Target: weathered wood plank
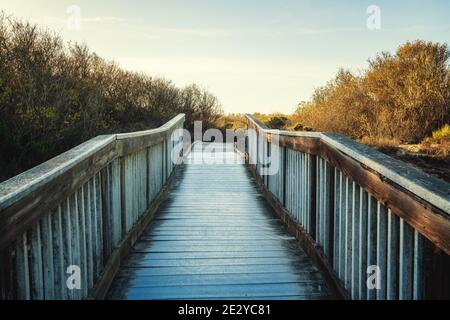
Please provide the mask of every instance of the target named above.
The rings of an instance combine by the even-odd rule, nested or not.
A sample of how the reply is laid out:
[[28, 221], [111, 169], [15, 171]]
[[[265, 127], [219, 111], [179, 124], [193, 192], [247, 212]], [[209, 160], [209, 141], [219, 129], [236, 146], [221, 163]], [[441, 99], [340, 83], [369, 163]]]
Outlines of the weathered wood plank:
[[65, 280], [64, 257], [65, 254], [64, 249], [63, 227], [62, 225], [63, 221], [62, 216], [62, 206], [60, 205], [55, 211], [50, 218], [51, 222], [52, 236], [53, 260], [53, 264], [54, 292], [54, 299], [63, 299], [65, 295]]
[[367, 227], [368, 215], [368, 196], [367, 192], [360, 188], [360, 199], [359, 222], [359, 252], [358, 254], [359, 258], [357, 270], [358, 270], [358, 299], [362, 300], [366, 299], [366, 281], [367, 259], [367, 250], [368, 236], [367, 238], [368, 231]]
[[[266, 203], [252, 181], [244, 165], [199, 165], [194, 164], [183, 166], [176, 174], [175, 181], [167, 199], [161, 206], [157, 216], [134, 247], [118, 275], [108, 296], [112, 298], [139, 299], [190, 298], [201, 297], [210, 298], [240, 295], [245, 291], [248, 298], [278, 296], [324, 297], [329, 295], [327, 286], [307, 255], [299, 248], [295, 238], [286, 233], [285, 227]], [[296, 177], [290, 187], [292, 206], [299, 206], [300, 198], [299, 189], [301, 177]], [[193, 186], [208, 181], [207, 191], [211, 197], [199, 197], [200, 190], [191, 191]], [[203, 284], [206, 278], [214, 285], [216, 291], [212, 294]], [[293, 163], [299, 164], [300, 154], [291, 156]], [[244, 213], [251, 209], [252, 214], [234, 215], [235, 209]], [[205, 214], [189, 212], [193, 207], [203, 210]], [[235, 152], [226, 148], [223, 152], [231, 157]], [[279, 281], [281, 275], [288, 283], [291, 278], [292, 285]], [[172, 283], [163, 279], [175, 279]], [[232, 285], [244, 281], [241, 286]], [[275, 291], [270, 294], [270, 286]], [[281, 293], [281, 289], [289, 291]], [[223, 211], [219, 208], [229, 208]]]
[[78, 213], [79, 211], [78, 218], [79, 231], [80, 239], [79, 237], [80, 245], [80, 259], [81, 281], [81, 298], [86, 298], [88, 294], [90, 286], [89, 285], [88, 267], [87, 238], [87, 234], [89, 230], [86, 227], [86, 202], [84, 193], [87, 191], [85, 190], [86, 184], [79, 189], [77, 193]]
[[121, 285], [125, 282], [130, 286], [138, 288], [179, 286], [188, 285], [233, 285], [256, 284], [267, 284], [267, 279], [269, 278], [272, 284], [285, 283], [296, 283], [300, 284], [305, 283], [319, 283], [323, 284], [322, 278], [319, 272], [312, 274], [308, 272], [292, 274], [281, 272], [269, 272], [265, 273], [260, 273], [248, 274], [244, 273], [232, 274], [215, 274], [185, 275], [169, 275], [156, 277], [152, 276], [144, 276], [132, 278], [123, 277], [119, 277], [115, 285], [117, 286]]
[[0, 252], [0, 300], [10, 300], [17, 299], [17, 294], [16, 271], [16, 243], [14, 243]]
[[[375, 198], [370, 195], [368, 196], [367, 227], [367, 265], [368, 267], [377, 265], [377, 210], [377, 202]], [[376, 297], [376, 290], [365, 285], [366, 291], [367, 289], [366, 298], [369, 300], [374, 300]], [[367, 280], [369, 275], [367, 272], [368, 268], [362, 272]], [[363, 282], [366, 283], [366, 281]]]
[[21, 237], [17, 240], [16, 257], [16, 266], [18, 299], [23, 300], [31, 300], [30, 278], [29, 261], [28, 238], [27, 233], [23, 233]]
[[49, 300], [55, 299], [54, 296], [55, 286], [54, 273], [55, 275], [53, 257], [54, 253], [53, 248], [53, 234], [51, 218], [52, 218], [53, 214], [47, 216], [42, 219], [41, 224], [42, 255], [43, 271], [44, 298], [44, 299]]
[[389, 300], [398, 300], [398, 288], [399, 258], [399, 217], [395, 215], [389, 210], [388, 213], [388, 217], [387, 256], [387, 279], [386, 277], [387, 285], [387, 293], [386, 298]]
[[405, 222], [402, 218], [400, 221], [400, 258], [399, 269], [400, 273], [399, 276], [399, 299], [404, 300], [412, 300], [412, 287], [413, 275], [412, 277], [413, 269], [413, 236], [414, 232], [412, 228]]
[[380, 287], [377, 291], [377, 300], [386, 300], [387, 278], [387, 241], [388, 225], [387, 221], [388, 215], [388, 209], [378, 201], [377, 212], [377, 238], [376, 242], [377, 264], [380, 270]]

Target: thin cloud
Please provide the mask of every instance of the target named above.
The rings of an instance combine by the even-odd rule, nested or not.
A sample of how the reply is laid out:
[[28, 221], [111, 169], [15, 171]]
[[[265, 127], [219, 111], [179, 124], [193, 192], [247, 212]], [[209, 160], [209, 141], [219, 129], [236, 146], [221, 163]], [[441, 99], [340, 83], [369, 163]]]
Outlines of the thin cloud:
[[110, 16], [97, 16], [99, 17], [95, 17], [81, 18], [81, 21], [86, 22], [94, 22], [98, 23], [105, 22], [123, 22], [128, 21], [125, 19], [120, 17]]
[[[81, 17], [81, 22], [92, 23], [96, 23], [119, 22], [126, 22], [127, 20], [123, 18], [114, 16], [106, 16], [88, 17], [84, 18], [82, 14]], [[62, 17], [50, 16], [43, 16], [39, 17], [31, 18], [29, 20], [32, 22], [42, 24], [54, 25], [65, 24], [67, 21], [67, 17], [63, 18]]]
[[341, 28], [329, 28], [309, 29], [305, 29], [299, 30], [292, 32], [296, 35], [307, 35], [326, 34], [334, 33], [351, 32], [358, 32], [366, 30], [365, 28], [359, 27], [343, 27]]
[[184, 28], [158, 28], [152, 30], [150, 34], [145, 37], [151, 39], [159, 38], [160, 37], [169, 35], [180, 35], [196, 37], [229, 37], [234, 35], [234, 31], [230, 30], [220, 29], [206, 29]]
[[208, 38], [227, 37], [272, 37], [294, 35], [307, 35], [324, 34], [344, 32], [357, 32], [364, 31], [364, 28], [354, 27], [347, 27], [343, 28], [310, 29], [294, 30], [290, 30], [273, 28], [269, 28], [249, 30], [223, 29], [205, 29], [183, 28], [160, 28], [152, 29], [150, 33], [145, 36], [147, 39], [152, 40], [169, 36], [179, 36], [202, 37]]

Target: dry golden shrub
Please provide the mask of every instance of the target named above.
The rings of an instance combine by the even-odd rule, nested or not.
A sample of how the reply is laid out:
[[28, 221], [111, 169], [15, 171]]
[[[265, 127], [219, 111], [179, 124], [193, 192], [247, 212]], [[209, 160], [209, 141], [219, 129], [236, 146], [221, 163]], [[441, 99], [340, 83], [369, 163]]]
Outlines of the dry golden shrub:
[[316, 90], [310, 101], [301, 103], [298, 107], [293, 119], [305, 126], [311, 127], [318, 131], [332, 131], [341, 133], [356, 139], [366, 138], [372, 141], [393, 141], [397, 140], [402, 143], [417, 143], [450, 120], [450, 80], [448, 64], [450, 53], [446, 44], [419, 41], [409, 42], [401, 46], [394, 55], [385, 52], [378, 55], [370, 61], [368, 69], [358, 75], [341, 69], [334, 79]]

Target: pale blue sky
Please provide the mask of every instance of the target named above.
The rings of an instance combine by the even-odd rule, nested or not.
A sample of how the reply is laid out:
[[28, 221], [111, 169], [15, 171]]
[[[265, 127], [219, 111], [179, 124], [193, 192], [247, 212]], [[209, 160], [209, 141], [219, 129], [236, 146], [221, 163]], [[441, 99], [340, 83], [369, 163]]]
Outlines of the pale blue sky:
[[[0, 0], [0, 11], [30, 20], [60, 33], [65, 40], [72, 40], [86, 43], [91, 49], [107, 59], [114, 59], [124, 68], [142, 71], [150, 75], [166, 77], [181, 86], [194, 82], [208, 89], [218, 97], [226, 112], [292, 112], [299, 101], [308, 99], [315, 88], [326, 83], [341, 66], [356, 71], [367, 67], [367, 59], [384, 50], [393, 51], [401, 44], [408, 40], [421, 39], [450, 43], [450, 1], [443, 0], [413, 1], [377, 1], [353, 0], [341, 1], [299, 0], [295, 1], [267, 0], [223, 0], [219, 1], [193, 0], [129, 1], [107, 0], [102, 1], [28, 0]], [[366, 10], [369, 5], [378, 5], [381, 10], [381, 30], [371, 30], [366, 27], [367, 16]], [[67, 9], [71, 4], [81, 8], [81, 30], [67, 29]]]

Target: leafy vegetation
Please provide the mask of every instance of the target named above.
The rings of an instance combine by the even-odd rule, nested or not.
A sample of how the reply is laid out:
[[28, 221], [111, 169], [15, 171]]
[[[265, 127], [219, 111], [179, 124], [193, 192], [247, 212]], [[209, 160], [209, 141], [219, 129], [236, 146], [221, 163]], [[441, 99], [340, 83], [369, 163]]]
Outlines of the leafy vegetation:
[[441, 128], [432, 132], [432, 136], [426, 138], [421, 142], [420, 147], [420, 152], [428, 154], [435, 155], [442, 157], [448, 157], [450, 154], [450, 124], [446, 124]]
[[441, 128], [437, 130], [433, 131], [432, 136], [433, 139], [437, 140], [446, 139], [450, 139], [450, 126], [448, 123]]
[[0, 14], [0, 181], [17, 174], [97, 135], [146, 129], [159, 126], [180, 112], [185, 113], [187, 127], [192, 128], [194, 120], [202, 120], [205, 128], [212, 126], [221, 114], [222, 110], [217, 98], [195, 84], [179, 89], [170, 81], [124, 70], [115, 63], [106, 61], [91, 51], [85, 46], [74, 43], [67, 44], [57, 35], [20, 20]]
[[450, 119], [450, 76], [449, 61], [450, 53], [446, 44], [419, 41], [409, 42], [401, 46], [394, 55], [384, 52], [369, 61], [369, 67], [358, 75], [343, 69], [339, 70], [336, 76], [324, 86], [317, 88], [310, 100], [299, 104], [294, 114], [290, 115], [277, 114], [263, 115], [256, 113], [256, 117], [270, 127], [277, 129], [309, 131], [331, 131], [340, 133], [382, 150], [396, 149], [401, 144], [418, 144], [418, 152], [444, 157], [448, 157], [450, 150], [450, 127], [448, 123]]
[[247, 127], [246, 126], [247, 122], [244, 114], [230, 113], [231, 114], [224, 115], [219, 118], [217, 122], [217, 125], [219, 129], [224, 130], [228, 129], [231, 130], [243, 129]]
[[433, 131], [441, 127], [450, 120], [450, 75], [448, 64], [450, 53], [446, 44], [419, 41], [409, 42], [401, 46], [394, 55], [386, 52], [377, 55], [375, 59], [369, 61], [369, 68], [360, 75], [356, 75], [346, 70], [340, 70], [332, 81], [316, 90], [311, 100], [300, 104], [295, 113], [292, 120], [320, 131], [335, 131], [357, 139], [388, 141], [392, 140], [401, 143], [416, 143], [431, 135]]
[[[146, 129], [159, 126], [180, 112], [186, 113], [186, 126], [192, 130], [194, 120], [203, 120], [203, 128], [218, 127], [223, 130], [245, 128], [246, 120], [243, 114], [224, 114], [216, 97], [194, 84], [181, 88], [176, 87], [171, 81], [121, 69], [116, 63], [106, 61], [82, 45], [71, 43], [67, 44], [57, 35], [28, 23], [0, 14], [0, 181], [19, 173], [99, 134], [122, 132]], [[267, 115], [255, 113], [256, 117], [273, 129], [331, 131], [338, 132], [371, 145], [391, 148], [406, 143], [421, 143], [421, 151], [448, 157], [450, 146], [450, 90], [449, 50], [446, 44], [418, 41], [405, 43], [393, 54], [384, 52], [369, 61], [369, 68], [357, 74], [341, 69], [331, 81], [316, 90], [309, 101], [300, 103], [294, 114], [286, 115], [278, 113]]]

